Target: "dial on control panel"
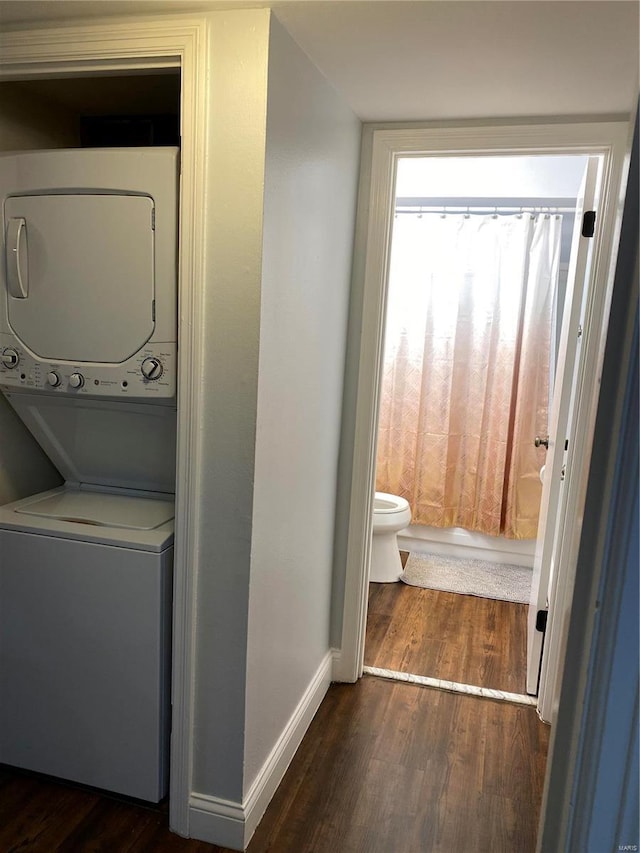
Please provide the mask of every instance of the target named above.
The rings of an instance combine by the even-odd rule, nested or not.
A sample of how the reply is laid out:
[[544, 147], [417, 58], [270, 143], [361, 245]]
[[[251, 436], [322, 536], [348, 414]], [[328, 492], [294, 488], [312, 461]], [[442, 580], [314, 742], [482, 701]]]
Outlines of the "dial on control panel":
[[52, 387], [56, 387], [60, 385], [60, 378], [59, 374], [54, 371], [52, 371], [47, 374], [47, 381], [48, 385]]
[[84, 384], [84, 378], [82, 374], [78, 373], [72, 373], [69, 378], [69, 383], [70, 387], [77, 389], [81, 388]]
[[18, 365], [19, 361], [19, 354], [15, 349], [11, 347], [6, 347], [2, 352], [1, 356], [1, 360], [4, 366], [8, 368], [14, 368]]
[[144, 378], [151, 381], [159, 379], [163, 373], [163, 367], [162, 363], [158, 358], [152, 357], [148, 357], [143, 360], [141, 367], [141, 371]]

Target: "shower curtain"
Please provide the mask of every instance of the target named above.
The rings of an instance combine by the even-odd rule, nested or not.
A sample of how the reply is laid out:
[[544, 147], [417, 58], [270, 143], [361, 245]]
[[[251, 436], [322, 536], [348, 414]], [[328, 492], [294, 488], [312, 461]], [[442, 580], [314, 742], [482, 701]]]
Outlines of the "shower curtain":
[[411, 505], [414, 523], [443, 527], [459, 527], [512, 538], [536, 538], [541, 490], [539, 470], [544, 463], [544, 449], [535, 449], [534, 436], [547, 433], [550, 383], [551, 320], [559, 269], [561, 215], [397, 214], [394, 223], [390, 265], [383, 378], [378, 435], [376, 489], [404, 496]]

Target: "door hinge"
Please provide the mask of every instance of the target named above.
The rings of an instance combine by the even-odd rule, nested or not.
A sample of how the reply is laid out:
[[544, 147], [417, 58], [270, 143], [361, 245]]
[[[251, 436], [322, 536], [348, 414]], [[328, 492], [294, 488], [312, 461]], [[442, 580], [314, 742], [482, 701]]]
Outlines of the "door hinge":
[[536, 616], [536, 620], [535, 627], [538, 632], [545, 633], [547, 624], [548, 610], [538, 610]]
[[595, 211], [585, 211], [583, 215], [582, 230], [582, 236], [590, 238], [594, 236], [596, 213]]
[[578, 325], [577, 334], [578, 339], [580, 339], [582, 337], [583, 331], [582, 325]]

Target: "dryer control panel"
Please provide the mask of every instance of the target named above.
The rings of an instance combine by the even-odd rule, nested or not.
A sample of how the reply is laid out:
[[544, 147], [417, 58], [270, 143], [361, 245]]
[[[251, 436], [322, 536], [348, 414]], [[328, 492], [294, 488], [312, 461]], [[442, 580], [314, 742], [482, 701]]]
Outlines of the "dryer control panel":
[[146, 345], [133, 357], [118, 365], [84, 362], [45, 361], [36, 357], [18, 343], [12, 335], [0, 334], [0, 389], [7, 391], [17, 390], [44, 391], [66, 395], [111, 397], [145, 399], [174, 397], [176, 392], [176, 343], [156, 343]]

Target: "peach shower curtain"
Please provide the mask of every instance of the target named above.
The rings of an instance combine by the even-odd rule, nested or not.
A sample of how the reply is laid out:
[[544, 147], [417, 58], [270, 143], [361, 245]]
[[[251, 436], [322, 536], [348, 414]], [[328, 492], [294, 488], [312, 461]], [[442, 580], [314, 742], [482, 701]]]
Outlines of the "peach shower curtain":
[[444, 527], [457, 527], [515, 538], [536, 537], [541, 488], [539, 471], [544, 462], [544, 450], [534, 448], [534, 436], [547, 433], [549, 397], [551, 322], [559, 268], [561, 216], [524, 214], [505, 216], [398, 214], [394, 222], [390, 271], [377, 458], [377, 490], [405, 496], [412, 507], [413, 523]]

